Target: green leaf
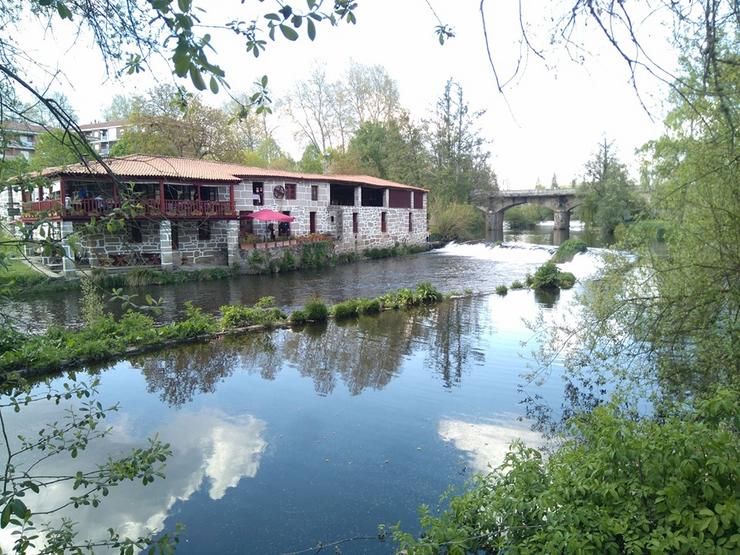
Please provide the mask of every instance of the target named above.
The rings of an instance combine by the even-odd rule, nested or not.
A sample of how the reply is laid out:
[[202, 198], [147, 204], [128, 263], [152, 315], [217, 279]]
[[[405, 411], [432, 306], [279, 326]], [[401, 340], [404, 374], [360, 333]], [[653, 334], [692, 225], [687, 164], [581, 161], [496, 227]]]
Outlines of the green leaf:
[[217, 94], [219, 92], [219, 88], [218, 83], [215, 77], [211, 77], [209, 85], [210, 85], [210, 89], [213, 94]]
[[311, 19], [307, 19], [307, 30], [309, 39], [312, 41], [315, 39], [316, 35], [316, 28], [314, 23]]
[[291, 41], [294, 41], [298, 39], [298, 33], [292, 28], [286, 25], [282, 24], [278, 26], [285, 38]]
[[202, 75], [200, 71], [196, 66], [191, 64], [189, 71], [191, 80], [194, 86], [199, 90], [205, 90], [206, 86], [205, 82]]
[[5, 528], [9, 522], [12, 511], [12, 500], [4, 508], [0, 517], [0, 528]]
[[186, 12], [190, 10], [192, 4], [192, 0], [178, 0], [178, 5], [180, 9], [182, 12]]

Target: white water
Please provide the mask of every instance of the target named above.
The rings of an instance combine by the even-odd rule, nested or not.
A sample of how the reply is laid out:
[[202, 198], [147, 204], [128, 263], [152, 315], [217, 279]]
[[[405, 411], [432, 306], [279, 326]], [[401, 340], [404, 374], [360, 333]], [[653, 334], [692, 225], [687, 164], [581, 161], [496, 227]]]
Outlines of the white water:
[[[434, 252], [440, 255], [464, 257], [494, 262], [521, 264], [543, 264], [550, 260], [558, 248], [550, 245], [540, 245], [524, 243], [505, 243], [498, 245], [486, 243], [460, 243], [452, 242]], [[604, 265], [603, 254], [607, 251], [599, 248], [589, 248], [586, 252], [577, 254], [570, 262], [558, 264], [561, 270], [573, 273], [578, 280], [589, 279], [597, 275]]]
[[483, 243], [458, 243], [452, 242], [434, 252], [440, 255], [467, 257], [495, 262], [524, 263], [546, 263], [558, 248], [550, 245], [537, 245], [522, 243], [505, 243], [498, 245]]

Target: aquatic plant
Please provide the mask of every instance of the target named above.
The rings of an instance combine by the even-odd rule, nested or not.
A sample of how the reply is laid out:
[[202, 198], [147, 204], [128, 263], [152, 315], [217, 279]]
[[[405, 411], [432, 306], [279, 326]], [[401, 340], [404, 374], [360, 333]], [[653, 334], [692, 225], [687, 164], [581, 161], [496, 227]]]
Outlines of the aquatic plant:
[[414, 296], [417, 304], [430, 304], [441, 301], [443, 299], [443, 295], [429, 282], [422, 282], [417, 285]]
[[299, 309], [292, 312], [289, 319], [292, 324], [299, 325], [306, 323], [307, 319], [306, 314], [304, 310]]
[[316, 322], [325, 321], [329, 315], [329, 311], [327, 306], [318, 296], [314, 296], [307, 301], [304, 306], [304, 310], [307, 320]]
[[508, 291], [508, 289], [506, 285], [500, 285], [495, 288], [496, 295], [497, 294], [503, 296], [507, 295]]
[[339, 320], [357, 317], [359, 314], [359, 302], [357, 299], [353, 299], [338, 303], [332, 307], [331, 312], [334, 317]]
[[523, 289], [525, 287], [523, 283], [521, 281], [517, 280], [516, 280], [511, 283], [510, 288], [513, 290]]

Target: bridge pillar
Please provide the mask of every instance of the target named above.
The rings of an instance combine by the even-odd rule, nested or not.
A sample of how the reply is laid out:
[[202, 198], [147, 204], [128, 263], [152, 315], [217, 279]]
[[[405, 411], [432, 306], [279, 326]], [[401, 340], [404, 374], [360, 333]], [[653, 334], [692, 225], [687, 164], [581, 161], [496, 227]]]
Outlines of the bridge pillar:
[[504, 212], [502, 211], [494, 212], [490, 211], [486, 213], [486, 239], [494, 242], [499, 241], [503, 241], [503, 232]]
[[568, 230], [570, 225], [570, 210], [554, 210], [554, 229], [559, 230]]

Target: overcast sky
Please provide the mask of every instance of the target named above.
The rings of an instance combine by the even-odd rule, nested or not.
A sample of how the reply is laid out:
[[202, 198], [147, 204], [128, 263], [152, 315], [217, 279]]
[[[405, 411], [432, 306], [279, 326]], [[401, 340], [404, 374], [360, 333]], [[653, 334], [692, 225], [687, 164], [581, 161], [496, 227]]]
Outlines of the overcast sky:
[[[646, 77], [640, 81], [640, 90], [654, 120], [643, 110], [631, 85], [626, 65], [592, 28], [582, 32], [590, 46], [583, 64], [572, 61], [562, 48], [548, 47], [546, 26], [562, 1], [524, 0], [523, 5], [534, 44], [547, 52], [545, 63], [529, 54], [524, 74], [506, 89], [506, 97], [497, 92], [485, 51], [478, 0], [429, 0], [442, 21], [452, 26], [457, 36], [440, 47], [432, 30], [438, 22], [425, 0], [361, 0], [357, 11], [358, 25], [335, 28], [320, 25], [315, 43], [303, 37], [295, 44], [284, 40], [272, 43], [258, 60], [245, 53], [239, 41], [226, 32], [213, 32], [218, 57], [234, 93], [249, 91], [257, 77], [267, 73], [274, 98], [284, 95], [317, 63], [325, 68], [330, 78], [341, 77], [351, 59], [362, 64], [382, 64], [399, 85], [401, 101], [416, 119], [426, 117], [450, 76], [461, 84], [472, 108], [486, 110], [486, 115], [477, 122], [492, 154], [491, 163], [503, 188], [531, 188], [538, 180], [548, 187], [554, 172], [562, 185], [582, 175], [583, 165], [604, 136], [614, 141], [623, 160], [636, 172], [635, 149], [660, 133], [665, 90]], [[107, 77], [100, 59], [91, 44], [80, 38], [75, 45], [68, 24], [44, 35], [28, 33], [27, 46], [50, 67], [62, 69], [67, 79], [59, 88], [69, 96], [81, 122], [96, 121], [114, 93], [145, 92], [156, 80], [171, 80], [164, 62], [155, 60], [152, 73], [115, 79]], [[493, 54], [502, 77], [510, 73], [519, 55], [517, 1], [488, 1], [486, 11]], [[234, 18], [250, 20], [249, 10], [264, 10], [268, 2], [226, 0], [201, 2], [208, 10], [208, 22], [224, 22]], [[275, 120], [277, 139], [294, 157], [299, 158], [304, 145], [296, 142], [289, 120]], [[670, 61], [672, 55], [667, 41], [656, 24], [657, 34], [650, 38], [653, 56]], [[217, 105], [227, 100], [221, 95], [206, 100]]]

